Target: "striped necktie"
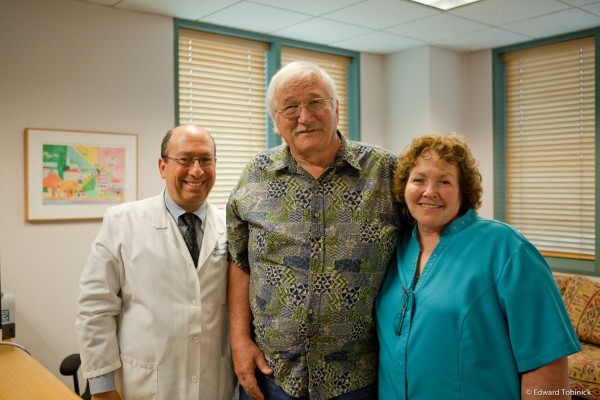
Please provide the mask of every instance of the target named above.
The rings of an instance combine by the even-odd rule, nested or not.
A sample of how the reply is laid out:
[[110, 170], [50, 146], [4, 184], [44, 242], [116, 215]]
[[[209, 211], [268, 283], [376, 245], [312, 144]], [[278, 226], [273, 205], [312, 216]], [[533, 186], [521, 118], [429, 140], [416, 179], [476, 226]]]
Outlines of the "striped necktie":
[[180, 216], [183, 221], [187, 227], [183, 235], [184, 239], [192, 257], [195, 266], [197, 267], [198, 263], [199, 253], [200, 252], [197, 239], [196, 224], [196, 220], [200, 218], [192, 213], [186, 213]]

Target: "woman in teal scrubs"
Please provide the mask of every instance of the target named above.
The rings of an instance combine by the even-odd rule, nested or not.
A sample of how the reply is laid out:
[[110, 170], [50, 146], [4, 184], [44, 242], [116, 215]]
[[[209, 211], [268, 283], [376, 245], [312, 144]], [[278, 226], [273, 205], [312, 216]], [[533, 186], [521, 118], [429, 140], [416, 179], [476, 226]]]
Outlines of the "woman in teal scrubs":
[[551, 399], [570, 399], [566, 356], [581, 349], [549, 267], [542, 256], [530, 242], [509, 225], [477, 216], [475, 211], [481, 205], [482, 185], [476, 162], [463, 138], [454, 134], [443, 136], [427, 135], [416, 138], [400, 157], [394, 181], [394, 193], [404, 206], [406, 223], [413, 227], [402, 234], [396, 253], [385, 279], [376, 306], [378, 335], [380, 340], [379, 399], [436, 400]]

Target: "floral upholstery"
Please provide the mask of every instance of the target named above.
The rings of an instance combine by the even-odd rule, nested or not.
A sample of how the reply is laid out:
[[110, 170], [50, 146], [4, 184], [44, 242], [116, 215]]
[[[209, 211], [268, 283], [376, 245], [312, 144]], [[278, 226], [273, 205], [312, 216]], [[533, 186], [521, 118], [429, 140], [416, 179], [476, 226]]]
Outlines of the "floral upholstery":
[[570, 386], [572, 390], [578, 393], [590, 393], [588, 394], [581, 394], [582, 397], [588, 399], [600, 399], [600, 347], [582, 342], [583, 350], [568, 357], [569, 363], [569, 370]]
[[576, 276], [570, 279], [563, 294], [563, 299], [567, 308], [568, 314], [580, 340], [592, 344], [600, 345], [600, 286], [594, 282], [584, 277]]
[[569, 363], [569, 373], [571, 389], [579, 393], [587, 393], [581, 397], [587, 399], [600, 400], [600, 284], [582, 276], [555, 275], [555, 279], [563, 297], [570, 319], [580, 340], [583, 350], [568, 357]]

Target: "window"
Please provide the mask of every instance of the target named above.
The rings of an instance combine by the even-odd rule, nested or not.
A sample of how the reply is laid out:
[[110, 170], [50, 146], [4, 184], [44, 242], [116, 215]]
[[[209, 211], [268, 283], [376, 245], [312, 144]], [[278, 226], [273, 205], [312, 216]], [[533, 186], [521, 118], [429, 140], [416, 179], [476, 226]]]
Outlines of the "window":
[[225, 206], [231, 190], [237, 182], [240, 173], [248, 160], [266, 147], [266, 123], [264, 111], [265, 99], [265, 55], [268, 47], [265, 43], [202, 32], [182, 29], [179, 36], [179, 84], [178, 88], [179, 110], [179, 123], [196, 123], [209, 131], [217, 143], [217, 180], [210, 196], [210, 201], [220, 206]]
[[217, 207], [224, 207], [241, 171], [249, 160], [260, 151], [281, 143], [281, 139], [275, 134], [266, 106], [266, 89], [271, 76], [283, 65], [295, 60], [306, 60], [314, 62], [330, 73], [336, 82], [340, 104], [340, 121], [338, 128], [352, 139], [358, 139], [359, 114], [358, 105], [358, 53], [228, 29], [189, 21], [175, 20], [176, 46], [176, 124], [195, 123], [207, 129], [214, 138], [217, 146], [217, 180], [208, 200]]
[[282, 47], [282, 66], [294, 61], [309, 61], [318, 65], [330, 74], [335, 81], [339, 100], [339, 110], [340, 116], [338, 125], [338, 129], [344, 134], [348, 134], [348, 104], [347, 100], [348, 96], [347, 84], [348, 78], [348, 67], [351, 63], [351, 58], [347, 57], [289, 47]]
[[503, 99], [497, 99], [495, 115], [496, 193], [496, 217], [504, 220], [525, 235], [544, 255], [555, 269], [573, 272], [598, 273], [595, 264], [596, 237], [595, 172], [596, 168], [595, 153], [595, 80], [596, 72], [595, 36], [589, 34], [584, 37], [565, 39], [552, 43], [494, 52], [497, 58], [495, 79]]

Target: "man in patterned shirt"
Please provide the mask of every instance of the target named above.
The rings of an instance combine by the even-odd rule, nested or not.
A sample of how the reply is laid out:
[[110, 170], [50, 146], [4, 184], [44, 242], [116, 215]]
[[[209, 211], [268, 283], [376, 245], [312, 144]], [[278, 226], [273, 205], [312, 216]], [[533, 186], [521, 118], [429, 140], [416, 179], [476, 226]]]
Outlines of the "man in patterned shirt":
[[397, 242], [399, 213], [391, 192], [391, 182], [397, 157], [381, 148], [348, 140], [337, 131], [339, 112], [335, 84], [329, 75], [316, 65], [305, 62], [294, 62], [285, 66], [273, 77], [267, 93], [269, 112], [285, 144], [260, 153], [247, 165], [230, 197], [227, 207], [227, 223], [230, 257], [228, 292], [231, 343], [235, 370], [241, 386], [239, 399], [316, 399], [363, 400], [376, 398], [377, 358], [378, 349], [373, 316], [374, 301]]

